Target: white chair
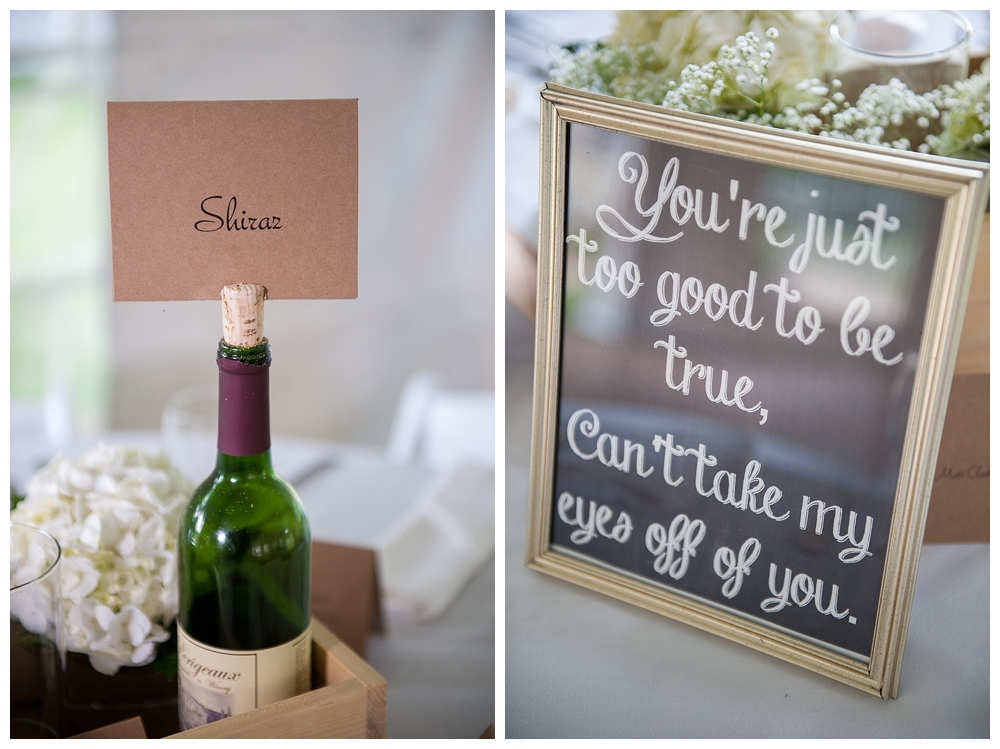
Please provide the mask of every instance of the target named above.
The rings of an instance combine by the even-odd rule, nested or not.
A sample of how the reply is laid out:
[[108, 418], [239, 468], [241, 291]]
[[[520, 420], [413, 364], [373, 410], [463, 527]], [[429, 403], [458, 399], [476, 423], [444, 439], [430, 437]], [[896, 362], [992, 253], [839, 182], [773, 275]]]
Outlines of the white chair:
[[387, 453], [391, 461], [397, 464], [415, 462], [433, 468], [443, 468], [459, 463], [472, 463], [494, 468], [495, 424], [494, 395], [492, 391], [449, 391], [440, 389], [436, 378], [430, 372], [422, 371], [411, 376], [402, 391], [387, 445]]
[[382, 538], [377, 552], [384, 607], [391, 621], [421, 621], [437, 616], [446, 609], [470, 579], [491, 558], [494, 548], [494, 432], [495, 428], [494, 399], [492, 391], [442, 391], [431, 373], [418, 372], [404, 385], [386, 450], [390, 461], [398, 465], [417, 464], [432, 471], [434, 477]]

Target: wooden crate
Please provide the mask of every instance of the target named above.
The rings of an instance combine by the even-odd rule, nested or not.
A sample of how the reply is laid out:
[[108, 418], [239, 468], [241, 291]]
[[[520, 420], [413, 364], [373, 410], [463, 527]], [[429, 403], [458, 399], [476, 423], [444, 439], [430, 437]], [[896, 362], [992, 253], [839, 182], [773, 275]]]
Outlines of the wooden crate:
[[386, 707], [387, 687], [385, 679], [317, 620], [312, 621], [313, 650], [312, 655], [313, 688], [310, 692], [242, 714], [173, 735], [166, 738], [384, 738], [386, 733]]

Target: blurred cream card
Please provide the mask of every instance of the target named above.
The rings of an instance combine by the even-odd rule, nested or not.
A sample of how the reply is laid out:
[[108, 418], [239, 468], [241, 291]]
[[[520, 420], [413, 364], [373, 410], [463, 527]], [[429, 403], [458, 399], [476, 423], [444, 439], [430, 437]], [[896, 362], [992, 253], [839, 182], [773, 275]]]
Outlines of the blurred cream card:
[[357, 298], [358, 108], [356, 99], [339, 100], [296, 100], [108, 103], [108, 141], [114, 296], [115, 301], [217, 299], [223, 285], [242, 281], [267, 286], [269, 298]]

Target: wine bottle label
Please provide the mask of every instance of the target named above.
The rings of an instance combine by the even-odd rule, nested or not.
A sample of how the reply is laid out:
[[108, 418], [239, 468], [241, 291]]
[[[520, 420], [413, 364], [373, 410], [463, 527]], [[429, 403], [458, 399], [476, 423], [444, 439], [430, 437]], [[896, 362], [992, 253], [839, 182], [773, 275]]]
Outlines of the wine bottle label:
[[268, 649], [252, 651], [233, 651], [210, 646], [191, 638], [178, 623], [179, 716], [182, 729], [186, 730], [261, 707], [306, 692], [310, 687], [311, 661], [311, 628], [287, 643]]

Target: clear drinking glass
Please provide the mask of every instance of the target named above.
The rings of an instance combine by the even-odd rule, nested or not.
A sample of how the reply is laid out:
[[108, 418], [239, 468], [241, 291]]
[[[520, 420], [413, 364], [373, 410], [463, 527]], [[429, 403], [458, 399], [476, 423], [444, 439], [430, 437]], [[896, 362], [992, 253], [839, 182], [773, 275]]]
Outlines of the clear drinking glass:
[[218, 385], [191, 385], [174, 393], [167, 399], [161, 416], [161, 435], [164, 451], [176, 467], [196, 486], [212, 472], [215, 466], [217, 441], [218, 405]]
[[65, 656], [63, 637], [60, 574], [61, 549], [59, 544], [52, 536], [38, 529], [10, 523], [10, 566], [11, 738], [58, 737], [60, 717], [58, 681]]
[[841, 79], [847, 100], [854, 103], [861, 92], [871, 84], [884, 84], [896, 77], [919, 95], [945, 84], [968, 78], [970, 45], [973, 29], [969, 21], [959, 13], [942, 10], [855, 10], [840, 13], [831, 24], [830, 31], [836, 54], [831, 77]]

